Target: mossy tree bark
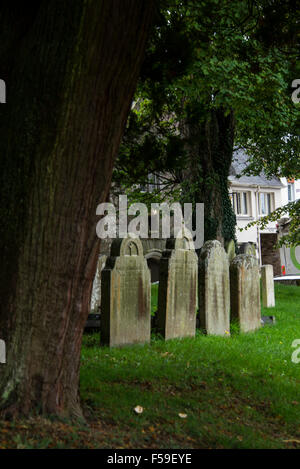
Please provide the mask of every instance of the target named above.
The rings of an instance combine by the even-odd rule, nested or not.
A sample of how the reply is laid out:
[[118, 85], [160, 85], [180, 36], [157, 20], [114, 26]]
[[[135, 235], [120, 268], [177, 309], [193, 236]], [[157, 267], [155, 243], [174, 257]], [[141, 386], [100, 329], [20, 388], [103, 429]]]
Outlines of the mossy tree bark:
[[10, 1], [0, 7], [0, 74], [7, 84], [7, 104], [0, 106], [0, 170], [1, 216], [0, 251], [1, 255], [0, 276], [0, 338], [7, 342], [7, 364], [0, 366], [0, 414], [8, 416], [25, 415], [34, 410], [68, 417], [81, 415], [78, 392], [81, 341], [88, 310], [99, 245], [96, 235], [96, 206], [107, 199], [113, 164], [130, 106], [143, 55], [154, 6], [153, 1], [123, 0], [86, 0], [66, 1], [53, 0], [19, 4]]
[[196, 103], [191, 108], [187, 118], [181, 128], [186, 141], [186, 150], [188, 157], [188, 165], [183, 174], [183, 195], [184, 201], [196, 203], [204, 202], [204, 237], [205, 241], [213, 239], [219, 240], [222, 244], [231, 239], [235, 239], [235, 227], [236, 221], [229, 197], [228, 186], [228, 177], [233, 154], [234, 132], [234, 118], [233, 113], [225, 114], [223, 109], [208, 110]]

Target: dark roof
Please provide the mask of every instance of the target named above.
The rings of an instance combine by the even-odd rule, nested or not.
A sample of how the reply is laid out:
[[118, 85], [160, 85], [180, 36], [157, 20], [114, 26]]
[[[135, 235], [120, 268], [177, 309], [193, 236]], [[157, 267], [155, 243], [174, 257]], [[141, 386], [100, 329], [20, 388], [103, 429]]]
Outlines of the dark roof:
[[275, 187], [284, 187], [279, 178], [275, 177], [268, 179], [263, 172], [257, 176], [246, 176], [244, 175], [239, 178], [235, 177], [240, 174], [247, 166], [247, 162], [249, 158], [247, 154], [243, 150], [239, 149], [234, 151], [232, 164], [230, 168], [229, 176], [229, 180], [231, 183], [255, 185]]

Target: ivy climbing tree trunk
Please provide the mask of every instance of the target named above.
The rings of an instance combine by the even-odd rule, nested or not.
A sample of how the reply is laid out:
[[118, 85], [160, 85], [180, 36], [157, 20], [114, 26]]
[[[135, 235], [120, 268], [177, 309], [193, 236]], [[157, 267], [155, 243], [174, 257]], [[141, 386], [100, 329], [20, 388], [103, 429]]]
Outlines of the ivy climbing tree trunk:
[[113, 164], [130, 106], [144, 52], [145, 44], [154, 8], [153, 0], [88, 0], [64, 1], [53, 0], [27, 3], [2, 2], [0, 17], [0, 74], [7, 84], [7, 104], [0, 106], [0, 190], [1, 194], [0, 273], [0, 338], [5, 340], [7, 349], [7, 364], [0, 366], [0, 414], [13, 416], [28, 413], [35, 409], [45, 413], [58, 414], [66, 417], [81, 416], [78, 388], [81, 342], [84, 325], [87, 318], [93, 277], [95, 272], [99, 241], [96, 237], [96, 206], [105, 200], [109, 189]]
[[224, 245], [229, 239], [235, 239], [235, 227], [236, 221], [229, 197], [228, 184], [229, 169], [232, 161], [234, 137], [234, 117], [232, 112], [226, 116], [223, 109], [206, 110], [205, 106], [201, 107], [196, 102], [190, 112], [181, 129], [184, 136], [188, 165], [183, 174], [183, 196], [185, 201], [197, 203], [204, 203], [204, 240], [217, 239]]

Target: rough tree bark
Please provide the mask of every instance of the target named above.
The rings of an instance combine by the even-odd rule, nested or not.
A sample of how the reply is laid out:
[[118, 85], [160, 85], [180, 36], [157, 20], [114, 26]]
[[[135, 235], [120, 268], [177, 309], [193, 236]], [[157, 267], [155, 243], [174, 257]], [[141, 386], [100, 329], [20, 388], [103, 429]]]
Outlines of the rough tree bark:
[[204, 236], [204, 240], [217, 239], [223, 244], [230, 239], [235, 239], [235, 216], [232, 209], [228, 191], [228, 177], [233, 154], [234, 132], [234, 118], [233, 113], [225, 114], [223, 109], [209, 110], [199, 108], [199, 104], [195, 103], [196, 112], [189, 116], [182, 125], [181, 130], [186, 142], [186, 150], [188, 157], [187, 169], [183, 172], [184, 200], [195, 203], [200, 202], [204, 203]]
[[7, 104], [0, 106], [0, 182], [1, 204], [0, 253], [1, 257], [0, 274], [0, 338], [7, 342], [7, 364], [0, 366], [0, 411], [2, 416], [26, 415], [33, 410], [65, 416], [81, 416], [78, 392], [79, 369], [82, 334], [87, 315], [99, 241], [96, 236], [96, 206], [105, 200], [109, 189], [113, 164], [130, 106], [142, 59], [155, 4], [152, 0], [108, 0], [42, 1], [21, 6], [20, 2], [2, 2], [0, 17], [0, 77], [7, 82]]

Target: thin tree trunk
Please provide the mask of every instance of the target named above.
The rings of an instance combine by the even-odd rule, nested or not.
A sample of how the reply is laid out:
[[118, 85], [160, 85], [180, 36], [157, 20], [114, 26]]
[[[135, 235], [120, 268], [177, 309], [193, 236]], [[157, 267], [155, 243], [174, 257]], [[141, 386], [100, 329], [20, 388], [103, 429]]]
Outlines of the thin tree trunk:
[[7, 103], [0, 108], [0, 170], [1, 216], [0, 251], [1, 255], [0, 278], [0, 338], [7, 342], [7, 365], [0, 365], [0, 408], [3, 415], [27, 414], [33, 410], [70, 417], [81, 415], [78, 392], [80, 353], [83, 329], [87, 316], [99, 244], [96, 234], [96, 206], [106, 199], [109, 189], [113, 164], [130, 106], [142, 59], [154, 5], [153, 0], [89, 0], [63, 1], [40, 1], [39, 6], [16, 6], [10, 1], [0, 10], [0, 74], [7, 84]]

